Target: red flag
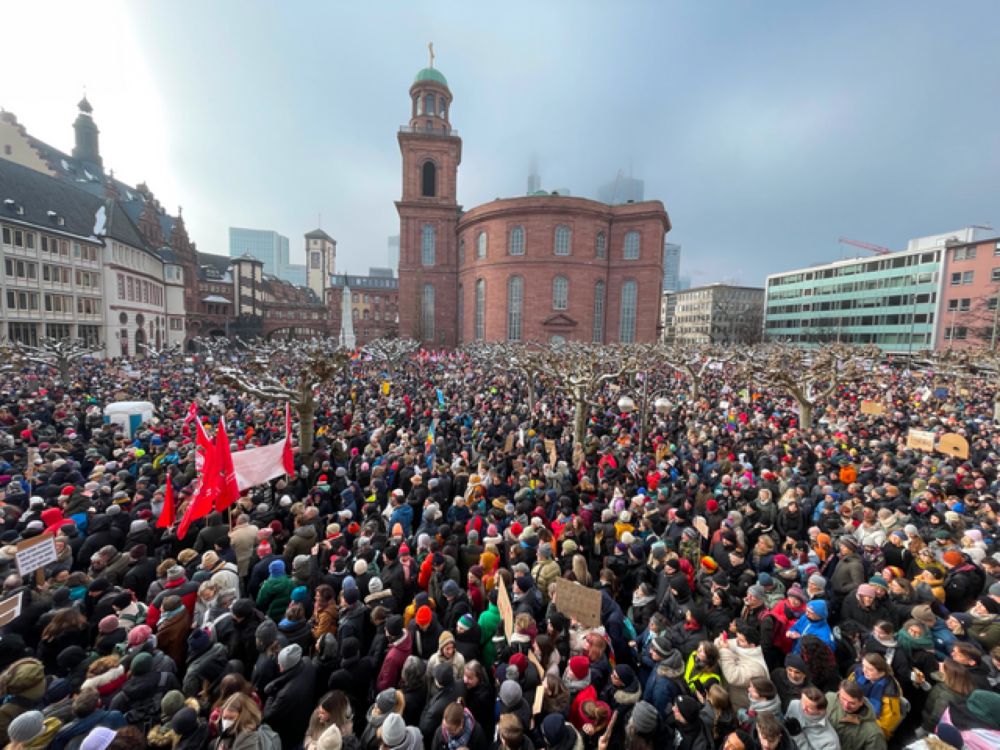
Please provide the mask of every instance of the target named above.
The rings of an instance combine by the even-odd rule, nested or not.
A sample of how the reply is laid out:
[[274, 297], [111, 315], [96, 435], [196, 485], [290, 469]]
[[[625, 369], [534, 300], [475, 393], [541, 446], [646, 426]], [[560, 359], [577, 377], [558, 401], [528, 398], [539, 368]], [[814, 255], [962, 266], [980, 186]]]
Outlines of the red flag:
[[168, 528], [174, 524], [175, 520], [175, 505], [172, 479], [167, 475], [165, 498], [161, 514], [156, 523], [156, 528]]
[[179, 539], [184, 539], [190, 526], [193, 522], [206, 516], [215, 508], [215, 498], [221, 491], [222, 477], [217, 452], [205, 433], [201, 421], [197, 420], [199, 446], [203, 447], [205, 455], [202, 463], [200, 481], [193, 498], [188, 505], [179, 526], [177, 535]]
[[192, 402], [182, 425], [182, 434], [188, 434], [189, 423], [198, 418], [198, 410], [196, 402]]
[[285, 426], [285, 430], [286, 436], [282, 455], [283, 467], [286, 474], [294, 476], [295, 472], [294, 459], [292, 447], [292, 436], [291, 432], [292, 424], [290, 412], [290, 404], [286, 401]]
[[225, 428], [224, 419], [220, 419], [219, 425], [216, 433], [215, 450], [218, 463], [219, 481], [219, 491], [215, 498], [215, 509], [221, 512], [236, 502], [240, 496], [240, 492], [237, 482], [229, 440]]

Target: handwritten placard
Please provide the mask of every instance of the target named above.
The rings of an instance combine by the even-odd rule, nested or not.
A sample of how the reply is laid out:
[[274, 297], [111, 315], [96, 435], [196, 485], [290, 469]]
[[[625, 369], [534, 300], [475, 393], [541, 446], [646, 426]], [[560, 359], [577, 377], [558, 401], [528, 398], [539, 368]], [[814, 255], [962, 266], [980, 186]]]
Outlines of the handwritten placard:
[[595, 628], [601, 626], [601, 594], [599, 590], [589, 588], [575, 582], [561, 578], [557, 578], [555, 584], [555, 602], [557, 610], [566, 616], [574, 619], [586, 628]]
[[0, 602], [0, 627], [7, 625], [19, 616], [21, 612], [23, 592], [18, 593]]
[[497, 577], [498, 596], [497, 606], [501, 616], [507, 641], [510, 642], [513, 634], [513, 607], [502, 576]]
[[16, 562], [19, 573], [22, 577], [49, 564], [57, 561], [57, 555], [54, 544], [54, 537], [50, 533], [17, 543]]
[[906, 448], [911, 449], [932, 452], [935, 446], [935, 433], [926, 430], [910, 429], [907, 434]]
[[692, 521], [692, 525], [700, 534], [705, 539], [709, 539], [709, 527], [706, 519], [700, 516], [696, 516]]
[[556, 441], [549, 439], [545, 439], [544, 442], [551, 466], [555, 468], [557, 461]]
[[881, 415], [885, 413], [885, 408], [882, 402], [870, 400], [862, 400], [860, 404], [860, 410], [862, 414], [869, 415]]

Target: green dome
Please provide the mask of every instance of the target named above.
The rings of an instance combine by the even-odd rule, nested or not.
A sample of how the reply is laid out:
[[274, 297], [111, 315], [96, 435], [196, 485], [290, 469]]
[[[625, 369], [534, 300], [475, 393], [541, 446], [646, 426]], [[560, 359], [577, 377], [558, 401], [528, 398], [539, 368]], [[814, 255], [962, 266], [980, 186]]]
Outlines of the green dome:
[[448, 84], [446, 79], [441, 72], [433, 68], [424, 68], [418, 72], [415, 78], [415, 83], [430, 81], [438, 83], [448, 88]]

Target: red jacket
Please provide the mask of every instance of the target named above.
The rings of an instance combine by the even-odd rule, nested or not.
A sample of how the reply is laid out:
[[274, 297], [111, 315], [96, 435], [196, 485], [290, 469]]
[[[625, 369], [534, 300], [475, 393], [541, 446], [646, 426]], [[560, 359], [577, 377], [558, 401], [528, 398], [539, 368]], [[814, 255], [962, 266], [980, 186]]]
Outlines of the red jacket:
[[409, 631], [404, 630], [402, 638], [390, 647], [387, 652], [377, 678], [376, 685], [376, 692], [380, 692], [386, 689], [395, 687], [400, 684], [402, 671], [405, 661], [412, 653], [413, 642]]

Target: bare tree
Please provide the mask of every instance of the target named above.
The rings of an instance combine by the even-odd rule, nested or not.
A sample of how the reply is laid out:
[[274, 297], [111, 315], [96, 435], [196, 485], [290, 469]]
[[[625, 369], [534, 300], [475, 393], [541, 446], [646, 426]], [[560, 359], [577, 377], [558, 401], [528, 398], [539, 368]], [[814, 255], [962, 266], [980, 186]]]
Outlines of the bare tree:
[[818, 403], [830, 396], [840, 384], [859, 379], [870, 365], [871, 360], [880, 357], [878, 349], [853, 347], [841, 344], [824, 345], [809, 349], [783, 344], [771, 344], [747, 351], [743, 357], [742, 364], [748, 375], [768, 385], [787, 392], [794, 398], [798, 406], [800, 428], [809, 429], [812, 425], [814, 411]]
[[74, 340], [67, 339], [41, 338], [37, 346], [30, 345], [14, 341], [5, 341], [5, 346], [14, 358], [28, 363], [50, 367], [58, 373], [59, 380], [64, 384], [69, 384], [71, 376], [71, 368], [75, 362], [99, 354], [103, 349], [99, 346], [95, 346], [78, 339]]
[[465, 350], [473, 360], [488, 367], [513, 368], [522, 373], [525, 378], [527, 403], [529, 413], [533, 413], [535, 405], [535, 393], [537, 385], [545, 372], [549, 371], [552, 365], [553, 355], [551, 348], [535, 342], [491, 342], [479, 341], [466, 346]]
[[377, 338], [363, 347], [362, 352], [375, 361], [384, 363], [387, 371], [392, 375], [400, 364], [408, 360], [419, 347], [419, 343], [413, 339], [401, 338]]
[[707, 371], [717, 366], [733, 361], [736, 356], [734, 352], [728, 352], [708, 346], [685, 346], [676, 344], [670, 347], [653, 346], [644, 351], [646, 366], [662, 364], [682, 374], [688, 379], [690, 396], [693, 401], [699, 398], [701, 384]]
[[271, 342], [266, 345], [257, 344], [254, 348], [254, 360], [243, 367], [220, 366], [217, 371], [219, 380], [263, 401], [288, 402], [296, 412], [299, 420], [299, 446], [303, 459], [309, 459], [313, 450], [317, 387], [350, 370], [353, 354], [349, 350], [334, 348], [327, 343], [314, 341], [309, 344], [298, 342]]

